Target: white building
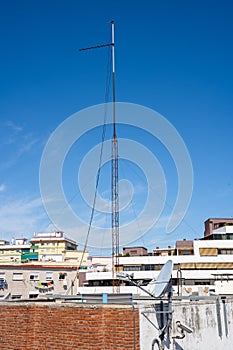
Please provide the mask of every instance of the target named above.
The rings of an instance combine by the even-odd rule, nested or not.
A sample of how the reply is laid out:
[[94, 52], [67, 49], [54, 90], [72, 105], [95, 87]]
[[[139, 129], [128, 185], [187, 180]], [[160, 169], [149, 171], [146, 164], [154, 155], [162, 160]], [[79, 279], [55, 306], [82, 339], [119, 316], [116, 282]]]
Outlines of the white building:
[[[225, 226], [213, 230], [211, 239], [204, 238], [200, 240], [188, 241], [178, 241], [175, 248], [167, 250], [168, 252], [173, 251], [173, 255], [164, 254], [164, 249], [161, 250], [162, 254], [158, 255], [159, 248], [156, 249], [157, 255], [119, 257], [119, 270], [128, 274], [134, 274], [134, 281], [141, 284], [146, 285], [153, 279], [156, 279], [162, 266], [170, 259], [173, 261], [172, 281], [174, 288], [174, 292], [180, 295], [202, 294], [206, 295], [210, 293], [225, 294], [233, 294], [233, 240], [228, 238], [233, 234], [233, 226]], [[78, 287], [78, 292], [83, 293], [99, 293], [103, 292], [108, 293], [112, 293], [112, 273], [110, 267], [104, 271], [89, 270], [85, 276], [85, 282], [82, 286]], [[121, 289], [121, 293], [127, 293], [142, 294], [140, 289], [131, 285], [127, 282], [122, 282]], [[220, 239], [213, 239], [217, 235]]]

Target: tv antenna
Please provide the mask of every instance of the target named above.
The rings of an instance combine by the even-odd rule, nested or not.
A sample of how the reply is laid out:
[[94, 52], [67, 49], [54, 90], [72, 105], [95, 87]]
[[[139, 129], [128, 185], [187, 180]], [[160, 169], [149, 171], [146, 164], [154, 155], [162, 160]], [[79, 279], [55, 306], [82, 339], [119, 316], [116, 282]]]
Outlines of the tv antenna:
[[80, 51], [83, 51], [111, 46], [112, 75], [112, 95], [113, 117], [113, 127], [112, 146], [111, 169], [111, 190], [112, 212], [112, 287], [113, 293], [120, 293], [120, 279], [115, 279], [115, 275], [119, 268], [119, 199], [118, 176], [118, 142], [116, 128], [116, 99], [115, 76], [115, 32], [114, 21], [110, 21], [111, 27], [111, 43], [103, 44], [80, 49]]

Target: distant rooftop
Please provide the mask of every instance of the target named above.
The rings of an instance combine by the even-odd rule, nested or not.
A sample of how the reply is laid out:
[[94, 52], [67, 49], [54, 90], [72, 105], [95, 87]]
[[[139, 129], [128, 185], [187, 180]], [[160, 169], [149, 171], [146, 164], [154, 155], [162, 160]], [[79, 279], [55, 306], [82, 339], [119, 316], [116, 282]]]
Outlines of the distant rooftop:
[[34, 234], [34, 238], [45, 238], [49, 237], [50, 239], [50, 237], [63, 238], [64, 236], [64, 232], [62, 231], [56, 231], [52, 232], [44, 232], [46, 233], [36, 232]]
[[65, 235], [63, 231], [53, 231], [55, 232], [41, 233], [35, 232], [33, 237], [31, 240], [31, 242], [36, 242], [50, 240], [56, 240], [60, 241], [64, 240], [69, 242], [77, 246], [79, 244], [73, 240], [69, 238]]
[[176, 248], [193, 248], [193, 240], [184, 240], [186, 239], [180, 241], [176, 241]]

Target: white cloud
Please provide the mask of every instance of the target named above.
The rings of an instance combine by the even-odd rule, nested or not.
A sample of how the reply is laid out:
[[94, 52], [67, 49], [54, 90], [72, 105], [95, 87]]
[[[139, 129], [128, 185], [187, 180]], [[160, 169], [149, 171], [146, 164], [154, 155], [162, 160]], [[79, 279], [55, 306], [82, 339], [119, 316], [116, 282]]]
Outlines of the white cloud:
[[1, 144], [5, 146], [10, 146], [18, 142], [18, 140], [22, 137], [23, 127], [19, 125], [17, 125], [13, 122], [9, 120], [10, 121], [7, 121], [3, 124], [4, 128], [4, 130], [2, 127]]
[[3, 184], [1, 184], [0, 187], [0, 192], [2, 192], [6, 190], [6, 186]]
[[25, 236], [29, 239], [33, 234], [33, 232], [43, 230], [44, 224], [46, 220], [48, 224], [48, 220], [45, 214], [40, 198], [33, 199], [28, 198], [16, 199], [6, 200], [1, 203], [0, 207], [1, 239], [8, 239], [14, 236]]
[[9, 120], [5, 123], [6, 126], [10, 128], [16, 133], [21, 132], [23, 129], [23, 127], [14, 123], [13, 121]]
[[5, 128], [0, 136], [1, 141], [0, 142], [0, 148], [4, 151], [0, 167], [2, 170], [7, 169], [13, 166], [18, 163], [20, 158], [21, 158], [25, 155], [27, 155], [38, 145], [40, 141], [38, 137], [37, 139], [34, 134], [30, 132], [26, 132], [24, 128], [19, 125], [14, 124], [12, 121], [9, 121], [4, 124]]
[[39, 140], [37, 139], [34, 139], [30, 140], [23, 142], [22, 143], [18, 150], [17, 155], [19, 157], [25, 153], [29, 152], [32, 148]]

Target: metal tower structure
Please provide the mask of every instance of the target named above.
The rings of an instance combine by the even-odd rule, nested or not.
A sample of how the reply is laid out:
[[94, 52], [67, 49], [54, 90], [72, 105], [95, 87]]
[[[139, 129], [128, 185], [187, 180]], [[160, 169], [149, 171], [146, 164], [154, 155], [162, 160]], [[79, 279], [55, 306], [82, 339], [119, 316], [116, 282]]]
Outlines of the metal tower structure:
[[112, 89], [113, 111], [113, 126], [112, 149], [112, 209], [112, 281], [113, 293], [120, 293], [120, 280], [115, 278], [115, 275], [119, 268], [119, 200], [118, 177], [118, 143], [116, 129], [116, 107], [115, 72], [115, 40], [114, 23], [115, 22], [111, 21], [112, 37]]
[[112, 209], [112, 285], [113, 293], [120, 293], [120, 280], [116, 278], [116, 274], [119, 268], [119, 200], [118, 177], [118, 144], [116, 128], [116, 99], [115, 76], [115, 30], [114, 21], [111, 21], [111, 44], [104, 44], [81, 49], [79, 50], [81, 51], [99, 48], [111, 46], [112, 75], [112, 94], [113, 116], [113, 125], [112, 148], [111, 171], [111, 185], [112, 189], [111, 193]]

